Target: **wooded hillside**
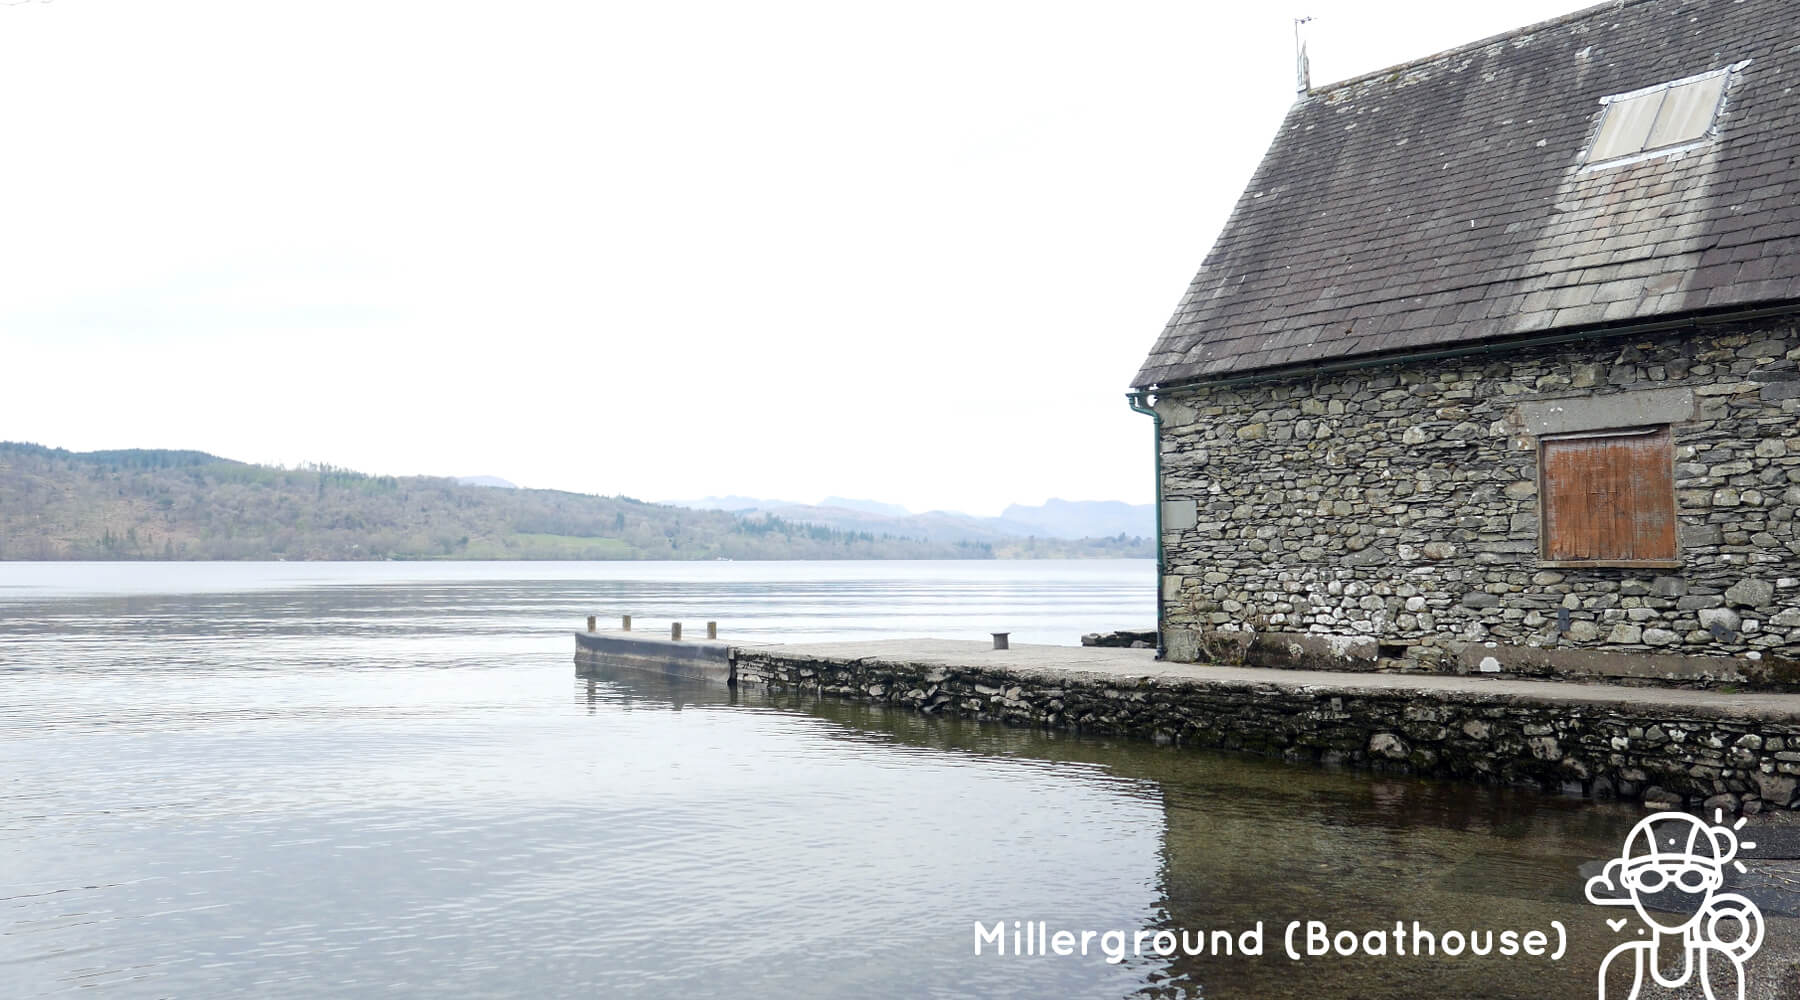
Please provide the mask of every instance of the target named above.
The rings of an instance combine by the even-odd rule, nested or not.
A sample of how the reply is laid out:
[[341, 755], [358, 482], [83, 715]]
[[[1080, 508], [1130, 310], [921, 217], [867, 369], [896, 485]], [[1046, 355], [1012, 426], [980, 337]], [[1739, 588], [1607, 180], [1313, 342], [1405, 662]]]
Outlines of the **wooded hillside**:
[[937, 542], [838, 530], [771, 517], [748, 517], [645, 503], [626, 497], [460, 485], [450, 478], [372, 476], [324, 465], [290, 469], [241, 463], [194, 451], [132, 450], [77, 453], [29, 444], [0, 442], [0, 560], [103, 559], [253, 560], [258, 559], [822, 559], [1142, 556], [1148, 542], [1118, 539], [1067, 541], [1021, 538], [1017, 543]]

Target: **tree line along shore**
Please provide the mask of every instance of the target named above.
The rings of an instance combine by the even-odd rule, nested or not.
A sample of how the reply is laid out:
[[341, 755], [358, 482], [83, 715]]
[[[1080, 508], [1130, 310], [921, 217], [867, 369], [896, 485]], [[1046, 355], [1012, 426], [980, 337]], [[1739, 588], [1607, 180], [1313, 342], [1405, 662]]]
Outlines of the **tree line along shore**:
[[375, 476], [325, 465], [286, 468], [243, 463], [196, 451], [134, 449], [77, 453], [33, 444], [0, 442], [0, 560], [511, 560], [1153, 558], [1153, 540], [1126, 536], [1077, 540], [1042, 538], [929, 540], [863, 531], [849, 531], [767, 515], [746, 516], [649, 503], [626, 497], [466, 485], [449, 478]]

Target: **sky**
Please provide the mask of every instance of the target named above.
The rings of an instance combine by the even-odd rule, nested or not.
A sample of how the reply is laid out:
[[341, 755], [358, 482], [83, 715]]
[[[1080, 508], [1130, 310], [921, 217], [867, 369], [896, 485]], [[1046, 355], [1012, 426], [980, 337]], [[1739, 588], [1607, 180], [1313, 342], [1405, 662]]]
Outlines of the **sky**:
[[1314, 84], [1347, 78], [1577, 9], [1579, 0], [1447, 5], [1439, 0], [1292, 0], [1284, 4], [1184, 2], [537, 2], [0, 0], [0, 129], [9, 149], [0, 180], [0, 438], [68, 448], [184, 447], [269, 464], [325, 463], [379, 474], [496, 475], [522, 485], [658, 500], [729, 494], [812, 502], [830, 494], [981, 514], [1052, 497], [1148, 502], [1153, 495], [1151, 421], [1127, 409], [1126, 389], [1295, 97], [1293, 17], [1306, 16]]

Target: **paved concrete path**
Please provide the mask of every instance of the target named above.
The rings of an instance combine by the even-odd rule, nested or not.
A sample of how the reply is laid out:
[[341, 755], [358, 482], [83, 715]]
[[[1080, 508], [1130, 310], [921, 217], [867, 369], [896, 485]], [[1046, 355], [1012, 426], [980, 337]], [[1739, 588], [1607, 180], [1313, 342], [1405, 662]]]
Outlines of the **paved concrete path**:
[[1501, 696], [1542, 703], [1631, 706], [1760, 719], [1800, 719], [1800, 694], [1740, 693], [1500, 678], [1491, 676], [1307, 671], [1159, 662], [1150, 649], [1113, 648], [1019, 644], [1008, 650], [995, 650], [986, 642], [920, 638], [805, 644], [736, 644], [747, 651], [830, 660], [869, 659], [960, 668], [1010, 671], [1032, 676], [1061, 673], [1241, 686], [1262, 685], [1344, 692], [1425, 692], [1482, 697]]

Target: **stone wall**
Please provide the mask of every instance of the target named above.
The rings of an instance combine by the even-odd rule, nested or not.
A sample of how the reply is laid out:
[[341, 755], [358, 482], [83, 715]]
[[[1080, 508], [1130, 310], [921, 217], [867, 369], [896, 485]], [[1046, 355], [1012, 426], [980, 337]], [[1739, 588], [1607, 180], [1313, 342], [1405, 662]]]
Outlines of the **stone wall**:
[[[1170, 658], [1188, 661], [1246, 656], [1252, 661], [1292, 665], [1670, 678], [1689, 683], [1794, 684], [1800, 673], [1800, 327], [1789, 317], [1622, 340], [1599, 340], [1225, 387], [1194, 387], [1161, 396], [1165, 537], [1165, 640]], [[1567, 410], [1613, 411], [1618, 425], [1662, 420], [1685, 405], [1673, 423], [1681, 566], [1675, 569], [1551, 568], [1539, 564], [1536, 436]]]
[[1025, 668], [982, 670], [869, 659], [839, 660], [738, 648], [733, 651], [735, 682], [780, 691], [848, 697], [940, 714], [1376, 768], [1487, 783], [1524, 784], [1674, 805], [1755, 812], [1793, 806], [1800, 783], [1800, 722], [1691, 705], [1677, 708], [1621, 701], [1605, 704], [1555, 701], [1487, 692], [1359, 689], [1352, 685], [1255, 683], [1162, 676], [1131, 678]]

